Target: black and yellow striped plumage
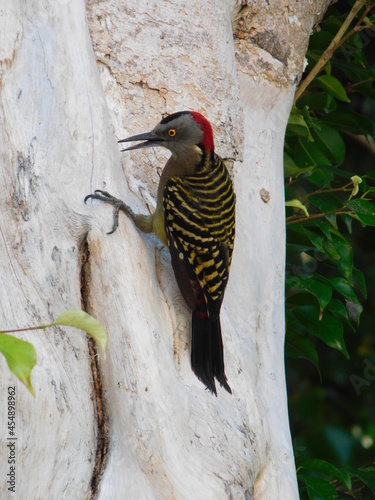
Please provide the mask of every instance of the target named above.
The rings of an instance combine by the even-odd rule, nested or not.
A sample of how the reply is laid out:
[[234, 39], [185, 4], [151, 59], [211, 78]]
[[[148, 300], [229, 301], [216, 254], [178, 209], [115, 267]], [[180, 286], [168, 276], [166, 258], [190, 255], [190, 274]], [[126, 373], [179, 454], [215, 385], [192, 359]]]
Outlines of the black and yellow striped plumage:
[[186, 264], [194, 274], [203, 290], [206, 298], [210, 305], [209, 313], [218, 314], [228, 278], [234, 244], [235, 230], [235, 199], [230, 177], [223, 161], [214, 154], [209, 166], [194, 174], [181, 177], [177, 175], [168, 181], [165, 188], [163, 201], [165, 226], [167, 234], [175, 243], [179, 252], [183, 253]]
[[162, 145], [173, 153], [164, 167], [159, 184], [156, 212], [150, 215], [134, 214], [126, 204], [103, 191], [97, 191], [84, 199], [92, 198], [111, 203], [115, 208], [115, 220], [112, 232], [117, 228], [119, 210], [125, 212], [141, 230], [147, 233], [154, 232], [170, 249], [172, 264], [178, 284], [186, 302], [192, 311], [192, 331], [191, 362], [193, 371], [212, 393], [216, 394], [215, 378], [231, 394], [225, 373], [223, 347], [220, 322], [220, 310], [229, 276], [235, 235], [235, 199], [231, 179], [224, 163], [215, 153], [211, 124], [199, 113], [184, 111], [167, 116], [149, 133], [133, 136], [119, 142], [146, 141], [126, 149], [129, 150]]
[[[193, 370], [211, 391], [216, 393], [214, 377], [231, 393], [225, 375], [219, 314], [229, 275], [235, 236], [235, 199], [231, 179], [223, 161], [215, 154], [208, 153], [200, 170], [191, 175], [173, 177], [166, 182], [163, 199], [165, 228], [171, 250], [172, 262], [178, 283], [186, 301], [193, 312], [192, 365]], [[183, 267], [185, 267], [188, 277], [186, 277]]]

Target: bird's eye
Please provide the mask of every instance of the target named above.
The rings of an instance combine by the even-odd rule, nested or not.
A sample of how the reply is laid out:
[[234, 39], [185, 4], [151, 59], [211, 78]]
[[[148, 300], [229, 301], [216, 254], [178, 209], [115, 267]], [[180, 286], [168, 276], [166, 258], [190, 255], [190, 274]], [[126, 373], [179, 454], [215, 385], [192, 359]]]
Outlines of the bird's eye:
[[174, 137], [176, 134], [176, 130], [172, 128], [168, 130], [168, 134], [170, 137]]

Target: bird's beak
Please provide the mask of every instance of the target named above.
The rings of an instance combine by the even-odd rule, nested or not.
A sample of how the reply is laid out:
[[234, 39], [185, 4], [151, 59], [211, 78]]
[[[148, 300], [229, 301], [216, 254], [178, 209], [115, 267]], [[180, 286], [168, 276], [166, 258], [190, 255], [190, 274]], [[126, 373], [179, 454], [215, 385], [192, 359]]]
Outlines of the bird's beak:
[[145, 141], [130, 147], [126, 148], [120, 151], [126, 151], [133, 150], [141, 148], [152, 147], [161, 145], [161, 139], [153, 134], [152, 132], [147, 132], [149, 133], [145, 133], [137, 135], [118, 141], [120, 143], [126, 142], [141, 141]]

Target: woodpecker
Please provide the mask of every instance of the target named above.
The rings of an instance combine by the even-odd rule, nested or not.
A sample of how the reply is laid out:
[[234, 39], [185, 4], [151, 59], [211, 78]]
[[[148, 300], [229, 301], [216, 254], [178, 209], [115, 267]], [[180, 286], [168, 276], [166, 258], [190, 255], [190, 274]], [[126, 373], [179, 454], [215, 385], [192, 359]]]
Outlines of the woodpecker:
[[156, 211], [150, 215], [136, 214], [122, 201], [101, 190], [97, 190], [85, 198], [85, 202], [90, 198], [107, 202], [114, 206], [114, 223], [109, 235], [117, 229], [119, 211], [125, 212], [142, 232], [155, 234], [170, 250], [171, 260], [177, 282], [184, 298], [192, 313], [191, 367], [194, 373], [210, 392], [217, 395], [215, 379], [231, 394], [225, 373], [223, 346], [220, 322], [220, 311], [230, 271], [235, 235], [235, 198], [231, 178], [223, 161], [214, 151], [213, 127], [199, 112], [182, 111], [166, 116], [151, 132], [133, 136], [119, 141], [120, 143], [138, 141], [143, 141], [121, 151], [128, 151], [142, 148], [162, 146], [172, 153], [162, 172], [158, 188]]

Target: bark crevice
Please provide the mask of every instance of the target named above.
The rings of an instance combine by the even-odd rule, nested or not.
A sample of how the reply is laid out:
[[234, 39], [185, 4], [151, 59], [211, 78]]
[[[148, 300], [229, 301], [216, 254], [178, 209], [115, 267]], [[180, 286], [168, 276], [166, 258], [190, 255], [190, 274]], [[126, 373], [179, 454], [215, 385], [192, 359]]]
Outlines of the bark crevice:
[[[107, 405], [104, 394], [104, 386], [102, 373], [100, 369], [98, 350], [96, 343], [91, 337], [87, 337], [88, 341], [88, 348], [91, 362], [91, 366], [93, 390], [93, 398], [96, 420], [96, 443], [95, 462], [90, 481], [90, 491], [89, 498], [93, 499], [97, 497], [100, 481], [106, 466], [107, 457], [109, 446], [108, 417]], [[84, 311], [92, 316], [93, 310], [90, 295], [91, 272], [89, 243], [86, 235], [82, 241], [80, 247], [80, 278], [81, 306]]]

